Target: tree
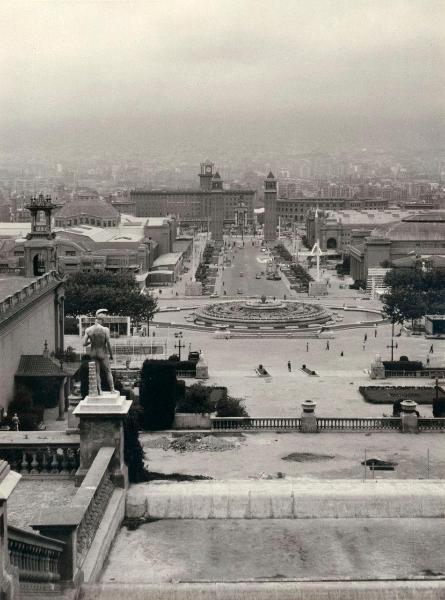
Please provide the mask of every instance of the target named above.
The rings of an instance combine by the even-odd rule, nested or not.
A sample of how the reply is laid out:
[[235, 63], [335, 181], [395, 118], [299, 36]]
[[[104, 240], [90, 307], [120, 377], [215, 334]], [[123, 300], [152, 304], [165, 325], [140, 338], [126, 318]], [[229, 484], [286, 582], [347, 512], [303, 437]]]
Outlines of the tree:
[[393, 323], [402, 323], [406, 320], [413, 321], [427, 314], [445, 314], [445, 282], [443, 270], [437, 269], [426, 271], [419, 269], [393, 269], [385, 275], [385, 284], [390, 290], [384, 297], [384, 313], [390, 318]]
[[110, 314], [128, 316], [137, 323], [149, 322], [157, 310], [157, 299], [151, 295], [141, 294], [133, 273], [81, 272], [70, 276], [65, 287], [65, 315], [74, 316], [82, 315], [93, 316], [98, 308], [107, 308]]
[[176, 365], [173, 361], [163, 360], [150, 360], [146, 359], [143, 364], [141, 374], [140, 403], [143, 410], [141, 417], [141, 424], [145, 429], [152, 430], [168, 429], [172, 426], [174, 418], [178, 395], [178, 388], [176, 378]]

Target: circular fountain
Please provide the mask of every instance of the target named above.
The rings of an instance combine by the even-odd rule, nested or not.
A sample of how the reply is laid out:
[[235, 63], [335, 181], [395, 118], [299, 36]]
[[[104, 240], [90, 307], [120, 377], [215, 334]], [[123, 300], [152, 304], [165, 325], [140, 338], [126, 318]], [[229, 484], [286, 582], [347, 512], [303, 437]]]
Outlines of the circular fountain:
[[196, 311], [196, 320], [209, 325], [243, 326], [260, 327], [297, 327], [306, 328], [310, 326], [324, 324], [332, 319], [331, 313], [319, 305], [294, 301], [270, 300], [263, 296], [261, 299], [255, 299], [244, 301], [235, 301], [219, 302], [206, 305]]

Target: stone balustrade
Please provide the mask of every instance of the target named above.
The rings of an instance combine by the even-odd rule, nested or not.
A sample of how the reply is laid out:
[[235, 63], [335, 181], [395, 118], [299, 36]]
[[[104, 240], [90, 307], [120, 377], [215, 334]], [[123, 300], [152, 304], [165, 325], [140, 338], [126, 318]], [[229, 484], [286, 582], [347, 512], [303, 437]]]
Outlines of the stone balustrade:
[[74, 476], [79, 466], [79, 436], [73, 436], [67, 437], [63, 432], [44, 432], [0, 432], [0, 459], [6, 460], [12, 469], [24, 476]]
[[38, 296], [44, 293], [49, 289], [56, 285], [60, 282], [60, 278], [56, 271], [51, 271], [39, 277], [35, 280], [13, 294], [4, 298], [0, 303], [0, 322], [10, 317], [10, 315], [34, 300], [36, 296]]
[[115, 489], [112, 479], [112, 462], [115, 449], [111, 447], [101, 447], [76, 493], [67, 506], [61, 507], [53, 507], [42, 512], [40, 520], [31, 526], [42, 535], [64, 541], [66, 546], [62, 559], [63, 565], [62, 576], [64, 580], [73, 581], [81, 569], [86, 556], [95, 536], [110, 499]]
[[[263, 417], [259, 418], [249, 417], [211, 417], [211, 429], [216, 430], [291, 430], [305, 432], [302, 426], [302, 418], [287, 417]], [[369, 418], [339, 417], [316, 417], [317, 432], [330, 431], [401, 431], [401, 418], [395, 417]], [[422, 432], [435, 431], [445, 431], [445, 418], [418, 418], [418, 430]]]
[[21, 592], [43, 592], [53, 590], [61, 580], [60, 560], [66, 544], [59, 540], [52, 539], [8, 525], [8, 547], [11, 565], [18, 570]]

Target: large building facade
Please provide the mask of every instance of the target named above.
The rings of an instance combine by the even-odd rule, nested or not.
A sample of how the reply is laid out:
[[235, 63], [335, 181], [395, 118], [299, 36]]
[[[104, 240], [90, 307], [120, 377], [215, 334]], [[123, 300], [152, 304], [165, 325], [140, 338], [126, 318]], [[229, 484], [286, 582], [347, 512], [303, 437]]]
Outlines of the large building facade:
[[130, 203], [134, 208], [135, 214], [139, 217], [159, 217], [172, 215], [183, 225], [197, 226], [206, 229], [208, 226], [214, 239], [221, 240], [225, 226], [240, 226], [247, 227], [253, 223], [253, 213], [255, 190], [235, 190], [225, 189], [219, 173], [214, 171], [214, 164], [209, 161], [202, 163], [199, 175], [200, 183], [199, 189], [193, 190], [132, 190], [130, 194]]
[[367, 236], [378, 226], [396, 222], [419, 213], [415, 210], [392, 209], [390, 210], [343, 210], [333, 211], [311, 210], [306, 217], [306, 235], [308, 243], [311, 247], [319, 240], [321, 251], [335, 250], [342, 254], [349, 253], [349, 247], [353, 241], [362, 240]]
[[367, 280], [369, 269], [385, 265], [389, 266], [396, 265], [403, 259], [415, 256], [429, 261], [434, 257], [438, 258], [445, 255], [445, 212], [432, 212], [411, 215], [399, 220], [376, 227], [369, 235], [360, 240], [352, 240], [349, 248], [351, 275], [354, 280]]

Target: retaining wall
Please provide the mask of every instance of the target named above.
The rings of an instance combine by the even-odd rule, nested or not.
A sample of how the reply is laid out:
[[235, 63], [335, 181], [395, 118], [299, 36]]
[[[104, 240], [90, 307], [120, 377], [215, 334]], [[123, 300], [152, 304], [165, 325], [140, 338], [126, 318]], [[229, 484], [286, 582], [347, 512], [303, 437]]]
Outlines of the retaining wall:
[[127, 494], [126, 513], [127, 518], [158, 519], [251, 519], [300, 518], [415, 518], [419, 517], [440, 518], [445, 517], [445, 482], [437, 480], [422, 481], [414, 480], [373, 480], [369, 481], [331, 480], [318, 481], [299, 479], [289, 480], [248, 480], [206, 481], [173, 483], [155, 482], [131, 486]]

